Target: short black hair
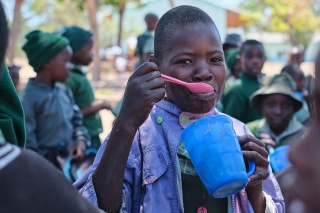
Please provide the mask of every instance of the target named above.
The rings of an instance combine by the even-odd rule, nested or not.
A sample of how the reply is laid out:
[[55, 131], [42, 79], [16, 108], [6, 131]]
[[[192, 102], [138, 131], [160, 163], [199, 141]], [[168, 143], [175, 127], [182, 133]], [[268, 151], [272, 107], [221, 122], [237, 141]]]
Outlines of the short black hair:
[[145, 15], [145, 19], [150, 18], [156, 20], [158, 20], [159, 19], [157, 15], [153, 13], [148, 13]]
[[284, 66], [281, 71], [281, 73], [286, 73], [293, 77], [296, 73], [297, 70], [300, 70], [300, 67], [296, 64], [289, 64], [285, 66]]
[[243, 54], [245, 46], [249, 46], [256, 45], [262, 46], [261, 47], [264, 53], [264, 47], [262, 43], [256, 40], [252, 39], [247, 39], [249, 40], [244, 41], [240, 48], [239, 53], [239, 55]]
[[159, 59], [161, 58], [163, 50], [168, 46], [170, 46], [170, 40], [174, 32], [183, 28], [188, 25], [193, 24], [201, 23], [209, 25], [213, 25], [217, 30], [217, 28], [214, 22], [208, 14], [199, 8], [187, 5], [183, 5], [174, 8], [165, 13], [160, 19], [157, 25], [155, 32], [154, 41], [154, 45], [155, 57]]

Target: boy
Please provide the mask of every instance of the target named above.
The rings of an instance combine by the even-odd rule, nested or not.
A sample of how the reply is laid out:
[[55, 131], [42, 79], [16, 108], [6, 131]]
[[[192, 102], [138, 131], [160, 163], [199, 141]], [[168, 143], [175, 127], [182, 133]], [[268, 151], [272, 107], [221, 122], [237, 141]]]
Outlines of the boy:
[[101, 141], [99, 135], [103, 130], [103, 128], [99, 111], [105, 109], [111, 110], [110, 103], [106, 100], [96, 100], [94, 94], [93, 90], [89, 81], [86, 76], [86, 73], [80, 67], [89, 65], [92, 61], [92, 54], [93, 40], [91, 32], [88, 31], [76, 26], [63, 27], [58, 33], [69, 40], [73, 53], [71, 61], [75, 66], [72, 68], [71, 73], [66, 83], [67, 87], [71, 88], [76, 104], [79, 106], [84, 117], [83, 121], [83, 125], [87, 128], [91, 140], [91, 144], [90, 148], [98, 150], [101, 145]]
[[[178, 150], [180, 142], [180, 135], [184, 127], [197, 119], [218, 113], [214, 107], [221, 97], [226, 77], [226, 70], [220, 35], [210, 16], [200, 9], [190, 6], [180, 6], [172, 9], [162, 16], [159, 21], [155, 33], [155, 55], [151, 57], [151, 62], [144, 63], [133, 73], [128, 82], [120, 112], [109, 136], [100, 149], [94, 163], [81, 179], [75, 184], [86, 198], [97, 205], [106, 212], [162, 212], [189, 212], [214, 211], [225, 212], [229, 210], [233, 212], [263, 212], [270, 210], [284, 212], [284, 203], [276, 182], [268, 166], [268, 154], [264, 148], [263, 143], [252, 136], [246, 126], [233, 118], [234, 128], [239, 138], [245, 160], [249, 159], [256, 163], [257, 168], [245, 190], [229, 198], [216, 199], [205, 193], [206, 192], [189, 181], [184, 167], [179, 163], [186, 159]], [[209, 93], [199, 94], [192, 93], [183, 86], [165, 82], [161, 77], [160, 72], [187, 82], [202, 82], [213, 86], [215, 90]], [[188, 167], [193, 167], [189, 159]], [[198, 196], [197, 200], [191, 198]], [[167, 97], [163, 100], [165, 93]], [[192, 194], [196, 191], [197, 195]]]
[[309, 105], [306, 100], [310, 101], [310, 105], [312, 105], [312, 102], [310, 100], [310, 97], [306, 88], [306, 79], [304, 74], [298, 64], [289, 64], [289, 65], [284, 66], [280, 73], [285, 73], [291, 76], [294, 81], [295, 81], [296, 85], [296, 90], [295, 92], [298, 98], [300, 98], [303, 103], [303, 107], [298, 111], [295, 113], [295, 117], [302, 123], [305, 124], [309, 121], [310, 117], [310, 114], [308, 105]]
[[71, 92], [61, 85], [57, 85], [56, 82], [65, 82], [69, 76], [70, 66], [70, 60], [72, 52], [67, 40], [62, 37], [48, 33], [38, 31], [33, 31], [26, 35], [27, 42], [22, 47], [27, 56], [29, 63], [37, 74], [35, 78], [30, 79], [24, 90], [22, 91], [21, 98], [22, 103], [25, 113], [27, 138], [26, 147], [37, 152], [49, 160], [58, 168], [60, 168], [60, 164], [57, 159], [58, 155], [68, 155], [66, 152], [70, 155], [74, 154], [76, 159], [81, 159], [86, 151], [86, 147], [89, 143], [86, 130], [82, 125], [82, 115], [72, 96]]
[[262, 115], [254, 108], [250, 105], [250, 96], [260, 88], [258, 79], [261, 74], [261, 71], [265, 61], [264, 49], [262, 44], [258, 41], [254, 40], [246, 40], [242, 45], [239, 52], [242, 71], [240, 79], [236, 80], [233, 86], [229, 89], [225, 91], [222, 101], [223, 107], [223, 112], [245, 123], [246, 123], [262, 118]]
[[[295, 84], [291, 78], [291, 77], [285, 74], [278, 74], [265, 80], [263, 86], [251, 96], [251, 104], [262, 113], [265, 118], [248, 123], [247, 125], [252, 133], [263, 141], [270, 144], [275, 147], [278, 147], [284, 145], [289, 145], [294, 142], [297, 138], [301, 137], [305, 130], [303, 126], [294, 116], [294, 112], [296, 112], [302, 107], [302, 103], [299, 98], [295, 94]], [[272, 138], [268, 138], [264, 135], [268, 135]]]
[[156, 27], [156, 25], [158, 21], [158, 16], [152, 13], [148, 13], [145, 17], [145, 21], [147, 28], [147, 29], [142, 35], [138, 36], [137, 41], [136, 50], [135, 48], [135, 53], [139, 58], [139, 60], [136, 65], [136, 68], [142, 64], [143, 63], [149, 60], [150, 56], [150, 55], [154, 53], [154, 49], [153, 44], [154, 38], [153, 34]]
[[20, 77], [19, 72], [21, 67], [14, 65], [10, 66], [8, 68], [10, 76], [17, 92], [19, 92]]

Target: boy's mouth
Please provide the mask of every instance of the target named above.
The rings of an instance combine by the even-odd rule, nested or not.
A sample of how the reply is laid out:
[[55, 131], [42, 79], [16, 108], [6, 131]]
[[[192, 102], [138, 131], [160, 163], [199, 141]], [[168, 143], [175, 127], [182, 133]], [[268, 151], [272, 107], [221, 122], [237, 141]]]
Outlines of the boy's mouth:
[[214, 99], [217, 95], [218, 94], [216, 90], [214, 90], [214, 91], [206, 93], [191, 93], [190, 91], [189, 96], [189, 97], [193, 99], [207, 100], [211, 100]]

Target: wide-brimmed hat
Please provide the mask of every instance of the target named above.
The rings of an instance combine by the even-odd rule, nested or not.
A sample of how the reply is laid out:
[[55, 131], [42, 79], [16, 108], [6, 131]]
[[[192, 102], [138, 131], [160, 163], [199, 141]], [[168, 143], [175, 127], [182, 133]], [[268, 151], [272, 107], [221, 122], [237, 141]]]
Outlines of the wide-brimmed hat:
[[303, 105], [302, 100], [295, 95], [296, 88], [296, 84], [290, 76], [286, 74], [278, 74], [271, 77], [266, 77], [263, 82], [261, 88], [251, 95], [250, 99], [253, 106], [258, 109], [260, 110], [260, 106], [262, 101], [262, 98], [267, 95], [276, 94], [281, 94], [289, 96], [293, 101], [294, 105], [294, 111], [298, 111], [302, 106]]

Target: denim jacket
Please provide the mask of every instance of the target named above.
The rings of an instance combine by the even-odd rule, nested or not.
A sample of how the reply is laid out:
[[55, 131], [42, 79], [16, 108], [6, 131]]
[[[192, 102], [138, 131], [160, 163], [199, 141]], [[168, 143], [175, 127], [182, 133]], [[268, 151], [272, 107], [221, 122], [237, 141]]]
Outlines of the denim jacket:
[[[136, 213], [141, 212], [156, 213], [160, 212], [173, 213], [184, 212], [182, 198], [179, 192], [179, 179], [180, 175], [177, 168], [177, 151], [180, 141], [180, 135], [183, 128], [179, 121], [182, 110], [172, 103], [164, 101], [160, 101], [152, 110], [147, 120], [141, 125], [136, 134], [130, 151], [124, 176], [123, 189], [123, 197], [122, 206], [120, 212], [132, 212]], [[75, 184], [81, 194], [91, 202], [97, 206], [97, 199], [91, 177], [98, 165], [107, 143], [108, 137], [99, 150], [93, 165], [87, 171]], [[267, 202], [267, 208], [272, 209], [265, 212], [284, 212], [284, 201], [278, 184], [270, 169], [270, 175], [263, 183], [263, 188]], [[247, 198], [245, 190], [231, 197], [232, 209], [230, 212], [253, 212], [250, 202]], [[237, 135], [251, 134], [248, 128], [242, 123], [236, 119], [232, 119], [235, 131]], [[211, 114], [218, 113], [215, 109], [212, 109]], [[192, 119], [186, 119], [192, 122]]]

